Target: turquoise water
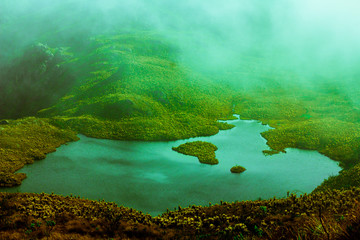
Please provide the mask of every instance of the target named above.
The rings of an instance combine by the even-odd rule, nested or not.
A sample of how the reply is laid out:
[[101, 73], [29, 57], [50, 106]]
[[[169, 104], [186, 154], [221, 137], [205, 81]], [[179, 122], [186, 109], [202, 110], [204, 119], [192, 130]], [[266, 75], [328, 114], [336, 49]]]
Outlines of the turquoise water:
[[[287, 191], [299, 193], [309, 193], [325, 179], [331, 175], [336, 175], [341, 169], [336, 162], [314, 151], [309, 151], [294, 149], [287, 149], [287, 153], [270, 156], [263, 156], [262, 150], [267, 149], [266, 140], [261, 137], [260, 133], [270, 128], [255, 121], [234, 120], [229, 122], [237, 126], [230, 130], [222, 131], [214, 136], [167, 142], [141, 142], [94, 139], [80, 135], [80, 141], [59, 147], [56, 152], [48, 154], [46, 159], [27, 166], [19, 171], [27, 174], [28, 178], [24, 180], [21, 186], [2, 190], [10, 192], [43, 192], [67, 195], [72, 194], [95, 200], [103, 199], [107, 201], [111, 201], [155, 215], [178, 206], [199, 205], [207, 205], [211, 202], [216, 204], [221, 200], [227, 201], [263, 199], [274, 197], [282, 197], [286, 196]], [[211, 166], [199, 163], [196, 157], [186, 156], [171, 150], [171, 147], [195, 140], [209, 141], [218, 147], [216, 154], [220, 164]], [[243, 166], [248, 170], [241, 174], [232, 174], [229, 169], [236, 164]]]

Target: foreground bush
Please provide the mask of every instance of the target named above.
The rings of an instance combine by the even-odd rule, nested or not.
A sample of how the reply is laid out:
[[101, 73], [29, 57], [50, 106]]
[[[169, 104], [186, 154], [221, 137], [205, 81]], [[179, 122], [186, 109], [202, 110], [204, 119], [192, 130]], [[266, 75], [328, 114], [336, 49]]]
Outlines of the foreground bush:
[[72, 239], [151, 239], [356, 239], [360, 231], [360, 188], [353, 188], [349, 190], [335, 190], [299, 196], [291, 195], [283, 199], [275, 199], [229, 203], [224, 202], [206, 207], [198, 206], [180, 207], [175, 211], [167, 211], [160, 216], [154, 217], [129, 208], [102, 201], [92, 201], [75, 197], [66, 197], [50, 194], [0, 193], [0, 233], [1, 239]]

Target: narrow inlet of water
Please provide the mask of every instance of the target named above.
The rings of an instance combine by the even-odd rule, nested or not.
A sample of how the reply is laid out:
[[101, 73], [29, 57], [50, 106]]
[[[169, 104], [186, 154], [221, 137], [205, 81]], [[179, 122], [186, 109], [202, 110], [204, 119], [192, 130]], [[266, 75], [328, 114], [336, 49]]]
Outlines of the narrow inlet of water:
[[[221, 131], [216, 135], [208, 137], [200, 137], [184, 140], [165, 142], [142, 142], [95, 139], [80, 135], [80, 140], [58, 148], [56, 152], [48, 154], [46, 159], [24, 167], [19, 171], [27, 174], [28, 178], [23, 181], [22, 185], [12, 188], [2, 188], [1, 191], [14, 192], [52, 193], [66, 195], [72, 194], [94, 200], [102, 199], [115, 202], [120, 205], [131, 207], [152, 215], [157, 215], [169, 209], [179, 206], [200, 205], [206, 205], [210, 202], [252, 200], [260, 198], [285, 197], [288, 191], [300, 194], [310, 192], [314, 189], [325, 179], [332, 175], [337, 175], [341, 169], [336, 162], [316, 152], [296, 149], [288, 149], [286, 154], [282, 153], [271, 156], [263, 156], [262, 150], [267, 149], [266, 140], [261, 137], [260, 133], [270, 128], [256, 121], [238, 120], [227, 121], [237, 127], [230, 130]], [[214, 143], [218, 148], [216, 155], [219, 161], [219, 165], [212, 165], [200, 164], [196, 157], [181, 155], [170, 148], [186, 142], [198, 140]], [[232, 174], [229, 169], [235, 165], [240, 165], [248, 169], [240, 174]]]

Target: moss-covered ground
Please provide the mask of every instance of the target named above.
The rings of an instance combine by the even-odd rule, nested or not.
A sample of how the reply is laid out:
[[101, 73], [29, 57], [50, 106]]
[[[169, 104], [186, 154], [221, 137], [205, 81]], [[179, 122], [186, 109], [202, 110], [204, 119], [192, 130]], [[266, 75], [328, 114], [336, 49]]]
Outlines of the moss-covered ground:
[[226, 118], [232, 115], [230, 89], [214, 82], [207, 78], [188, 69], [176, 60], [174, 56], [177, 49], [157, 35], [149, 32], [140, 33], [97, 36], [89, 40], [89, 47], [84, 50], [73, 49], [75, 53], [71, 63], [80, 69], [77, 85], [54, 105], [39, 112], [39, 116], [52, 117], [54, 124], [62, 128], [68, 128], [92, 137], [116, 139], [147, 140], [170, 140], [212, 135], [217, 133], [221, 129], [230, 129], [232, 125], [216, 122], [220, 118]]
[[56, 195], [23, 193], [13, 194], [0, 193], [0, 233], [1, 239], [97, 239], [356, 239], [360, 233], [360, 207], [359, 203], [360, 189], [356, 188], [342, 191], [334, 190], [297, 197], [291, 194], [288, 198], [229, 203], [224, 202], [206, 207], [197, 206], [181, 207], [173, 211], [168, 211], [157, 217], [152, 217], [143, 213], [108, 202], [87, 200], [76, 197], [65, 197]]
[[234, 166], [229, 170], [233, 173], [241, 173], [245, 171], [246, 169], [244, 167], [237, 165], [235, 166]]
[[68, 130], [60, 129], [50, 124], [47, 119], [40, 119], [32, 117], [21, 119], [4, 121], [5, 124], [0, 125], [0, 186], [5, 187], [20, 185], [22, 180], [27, 176], [23, 173], [14, 173], [26, 164], [32, 163], [36, 160], [40, 160], [45, 158], [47, 153], [56, 151], [56, 148], [67, 142], [78, 140], [78, 138], [74, 132]]
[[[304, 88], [284, 88], [250, 91], [238, 94], [235, 98], [237, 99], [236, 112], [239, 113], [242, 119], [255, 119], [260, 121], [264, 124], [268, 124], [273, 128], [261, 134], [267, 141], [267, 144], [271, 150], [264, 150], [265, 155], [275, 154], [281, 152], [286, 152], [286, 148], [296, 148], [310, 150], [315, 150], [338, 162], [344, 169], [339, 176], [332, 177], [326, 182], [326, 187], [334, 188], [338, 188], [354, 186], [359, 186], [357, 171], [356, 170], [360, 161], [360, 110], [347, 95], [337, 88], [330, 85], [316, 90]], [[337, 184], [338, 180], [345, 184]]]
[[189, 142], [182, 144], [177, 147], [173, 147], [172, 149], [177, 152], [187, 155], [189, 155], [197, 157], [200, 163], [214, 165], [219, 163], [220, 162], [216, 159], [215, 152], [218, 148], [214, 145], [212, 143], [200, 141], [197, 141], [193, 142]]

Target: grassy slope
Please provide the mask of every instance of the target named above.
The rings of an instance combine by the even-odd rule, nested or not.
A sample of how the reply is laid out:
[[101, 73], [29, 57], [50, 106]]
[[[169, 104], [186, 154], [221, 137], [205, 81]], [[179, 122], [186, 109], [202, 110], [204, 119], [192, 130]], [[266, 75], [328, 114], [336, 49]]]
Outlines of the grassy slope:
[[[20, 124], [2, 127], [1, 138], [2, 163], [6, 163], [2, 172], [5, 180], [10, 179], [11, 184], [18, 183], [24, 176], [10, 174], [24, 164], [38, 158], [43, 158], [44, 154], [55, 149], [57, 145], [76, 139], [72, 132], [60, 130], [50, 124], [91, 136], [103, 138], [144, 140], [161, 140], [185, 138], [194, 136], [215, 134], [220, 129], [228, 127], [217, 124], [216, 118], [227, 117], [231, 112], [232, 103], [236, 103], [236, 111], [242, 118], [257, 119], [275, 128], [263, 134], [272, 150], [283, 151], [288, 147], [317, 150], [335, 160], [339, 160], [345, 168], [341, 175], [325, 182], [330, 189], [358, 185], [359, 139], [359, 111], [346, 97], [327, 88], [322, 92], [315, 92], [309, 89], [261, 90], [242, 92], [233, 98], [230, 90], [212, 83], [203, 77], [192, 72], [177, 63], [172, 54], [176, 51], [158, 37], [149, 33], [134, 35], [100, 36], [93, 38], [84, 50], [69, 49], [74, 52], [73, 64], [77, 78], [77, 86], [52, 107], [41, 111], [38, 115], [49, 117], [50, 120], [27, 119], [14, 121]], [[101, 236], [133, 237], [145, 235], [150, 237], [199, 236], [212, 238], [242, 236], [256, 237], [265, 236], [315, 237], [327, 239], [327, 231], [335, 237], [353, 233], [347, 227], [359, 222], [355, 201], [358, 190], [314, 194], [298, 200], [293, 197], [286, 200], [254, 202], [245, 202], [208, 208], [197, 207], [164, 214], [162, 218], [150, 220], [155, 225], [149, 224], [150, 218], [127, 209], [107, 212], [109, 216], [100, 216], [100, 220], [92, 219], [97, 211], [88, 211], [86, 201], [50, 196], [18, 194], [2, 197], [1, 228], [9, 231], [1, 233], [9, 239], [35, 235], [39, 237], [49, 235], [54, 239], [67, 235], [94, 238]], [[59, 211], [59, 207], [66, 213], [44, 216], [44, 212]], [[101, 209], [112, 204], [91, 202]], [[21, 217], [29, 208], [33, 209], [28, 218]], [[59, 223], [53, 228], [47, 223], [52, 220]], [[82, 214], [85, 218], [76, 218], [73, 223], [69, 219]], [[42, 227], [36, 227], [36, 221], [42, 222]], [[36, 208], [46, 207], [48, 211]], [[23, 136], [31, 136], [27, 141]], [[344, 222], [337, 221], [344, 218]], [[5, 209], [15, 210], [10, 212]]]
[[149, 140], [169, 140], [215, 134], [225, 126], [215, 122], [217, 118], [230, 116], [231, 112], [231, 97], [230, 90], [220, 86], [178, 64], [174, 58], [176, 51], [158, 36], [146, 33], [103, 36], [92, 38], [90, 46], [72, 62], [83, 69], [78, 79], [78, 86], [65, 96], [53, 107], [40, 111], [40, 116], [52, 116], [54, 124], [63, 127], [68, 127], [89, 136], [116, 139]]
[[[53, 49], [41, 44], [33, 45], [22, 58], [16, 59], [14, 63], [7, 66], [8, 72], [1, 78], [6, 87], [5, 92], [17, 99], [33, 104], [31, 111], [52, 102], [46, 97], [54, 95], [50, 91], [54, 85], [58, 95], [68, 91], [54, 106], [40, 111], [39, 116], [50, 118], [37, 119], [33, 118], [12, 121], [0, 129], [0, 149], [1, 153], [0, 186], [18, 185], [25, 178], [24, 174], [14, 174], [15, 171], [37, 159], [44, 159], [46, 153], [53, 151], [60, 145], [77, 139], [72, 131], [94, 137], [101, 138], [136, 140], [171, 140], [215, 134], [221, 129], [230, 129], [232, 125], [216, 122], [217, 118], [227, 117], [231, 114], [230, 91], [193, 72], [177, 64], [174, 59], [175, 49], [154, 34], [143, 32], [142, 33], [98, 36], [88, 40], [84, 47], [74, 45], [70, 48]], [[15, 93], [16, 89], [11, 83], [13, 78], [20, 79], [25, 86]], [[68, 68], [66, 74], [58, 74], [60, 62]], [[23, 104], [8, 100], [15, 106], [10, 109], [21, 109]], [[69, 91], [68, 81], [76, 79], [75, 86]], [[58, 52], [67, 57], [55, 57], [51, 50]], [[9, 116], [13, 113], [6, 110], [2, 116]], [[45, 95], [34, 100], [40, 92]], [[39, 71], [44, 67], [50, 71]], [[19, 110], [16, 114], [22, 114]], [[25, 115], [30, 113], [25, 111]], [[70, 75], [71, 79], [66, 78]]]
[[6, 187], [20, 185], [22, 180], [27, 176], [23, 173], [14, 173], [26, 164], [32, 163], [36, 160], [40, 160], [45, 158], [45, 154], [55, 151], [57, 147], [67, 142], [78, 140], [78, 138], [73, 131], [60, 129], [51, 125], [47, 119], [39, 119], [32, 117], [22, 119], [8, 121], [8, 123], [0, 126], [0, 187]]
[[337, 176], [326, 183], [326, 187], [335, 188], [355, 186], [359, 186], [357, 172], [353, 166], [359, 166], [360, 157], [360, 113], [359, 108], [353, 106], [351, 101], [344, 95], [329, 88], [320, 92], [307, 89], [295, 89], [257, 91], [252, 93], [242, 94], [237, 97], [238, 103], [236, 110], [243, 119], [257, 119], [274, 128], [262, 133], [272, 151], [265, 150], [264, 153], [274, 153], [282, 151], [284, 152], [286, 148], [298, 148], [303, 149], [316, 150], [332, 159], [340, 162], [340, 165], [344, 168], [338, 180], [344, 182], [347, 177], [347, 183], [343, 186], [340, 184], [335, 184]]

